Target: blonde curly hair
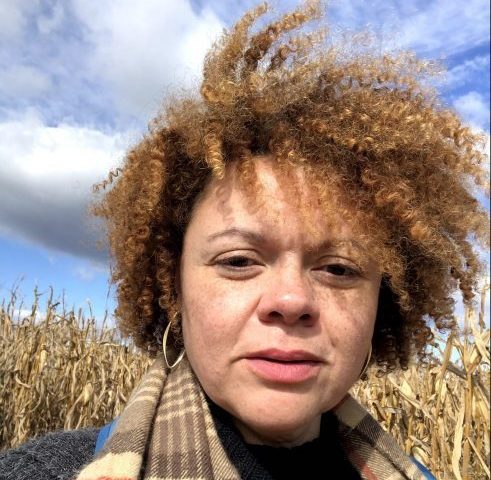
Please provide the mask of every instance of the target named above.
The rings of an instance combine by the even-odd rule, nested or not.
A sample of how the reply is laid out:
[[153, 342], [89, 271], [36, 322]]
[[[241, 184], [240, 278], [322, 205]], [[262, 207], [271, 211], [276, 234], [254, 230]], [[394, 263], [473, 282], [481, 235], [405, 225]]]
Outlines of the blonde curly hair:
[[[438, 69], [409, 52], [377, 54], [365, 45], [367, 37], [355, 35], [344, 41], [334, 41], [324, 29], [305, 32], [304, 26], [323, 18], [323, 9], [318, 2], [310, 2], [259, 29], [256, 21], [270, 9], [265, 3], [249, 12], [214, 44], [205, 59], [200, 95], [192, 92], [174, 96], [150, 125], [147, 135], [126, 154], [123, 166], [109, 173], [109, 179], [93, 187], [96, 192], [104, 188], [104, 195], [92, 205], [91, 212], [105, 220], [107, 238], [114, 263], [112, 281], [117, 284], [118, 305], [115, 312], [122, 334], [132, 337], [137, 345], [154, 355], [161, 347], [162, 333], [177, 307], [176, 277], [185, 233], [195, 202], [212, 177], [222, 178], [230, 162], [237, 164], [243, 186], [253, 192], [258, 187], [254, 172], [254, 158], [258, 155], [271, 155], [280, 171], [301, 165], [311, 178], [321, 205], [345, 205], [345, 217], [363, 217], [363, 225], [383, 274], [373, 345], [374, 358], [386, 370], [406, 366], [412, 350], [423, 359], [427, 346], [432, 340], [431, 321], [440, 329], [453, 328], [453, 292], [459, 288], [467, 305], [471, 303], [484, 267], [474, 244], [489, 246], [488, 214], [475, 197], [488, 186], [483, 150], [484, 138], [466, 127], [454, 112], [443, 106], [430, 83]], [[176, 329], [173, 340], [180, 340]]]

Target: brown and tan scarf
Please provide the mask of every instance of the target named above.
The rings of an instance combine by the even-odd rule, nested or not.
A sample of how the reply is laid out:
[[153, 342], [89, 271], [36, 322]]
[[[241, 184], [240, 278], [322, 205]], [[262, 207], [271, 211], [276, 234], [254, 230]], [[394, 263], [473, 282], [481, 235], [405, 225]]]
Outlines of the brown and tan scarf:
[[[181, 479], [196, 480], [200, 479], [237, 480], [241, 477], [236, 467], [229, 458], [217, 432], [207, 399], [186, 358], [171, 373], [167, 370], [162, 356], [158, 356], [131, 397], [108, 441], [90, 464], [83, 468], [75, 480], [160, 480]], [[339, 436], [341, 444], [349, 459], [362, 478], [368, 480], [385, 480], [408, 479], [421, 480], [425, 478], [410, 458], [403, 453], [390, 435], [384, 432], [378, 424], [352, 397], [348, 396], [334, 411], [339, 421]]]

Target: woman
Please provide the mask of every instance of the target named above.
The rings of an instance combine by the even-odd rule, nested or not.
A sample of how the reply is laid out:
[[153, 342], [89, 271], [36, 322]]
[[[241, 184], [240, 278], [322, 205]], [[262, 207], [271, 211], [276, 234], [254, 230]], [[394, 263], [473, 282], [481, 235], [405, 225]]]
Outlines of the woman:
[[84, 438], [67, 446], [77, 433], [66, 432], [57, 445], [56, 460], [71, 458], [53, 472], [82, 480], [164, 478], [361, 478], [368, 479], [425, 478], [422, 471], [347, 393], [373, 359], [382, 373], [406, 367], [412, 354], [424, 360], [426, 347], [432, 340], [431, 323], [444, 330], [453, 324], [453, 292], [459, 288], [467, 305], [472, 301], [483, 266], [471, 240], [487, 243], [487, 214], [475, 198], [472, 189], [486, 184], [480, 138], [462, 125], [456, 115], [440, 106], [427, 83], [433, 69], [410, 54], [378, 56], [362, 48], [364, 40], [326, 46], [319, 34], [302, 34], [301, 27], [321, 14], [318, 4], [310, 3], [253, 34], [252, 27], [268, 8], [262, 5], [243, 17], [211, 50], [205, 60], [201, 98], [186, 93], [170, 101], [145, 138], [128, 153], [123, 168], [110, 174], [111, 188], [93, 210], [107, 222], [109, 243], [116, 264], [113, 279], [118, 285], [118, 315], [121, 331], [156, 358], [101, 449], [92, 456], [97, 431], [86, 432]]

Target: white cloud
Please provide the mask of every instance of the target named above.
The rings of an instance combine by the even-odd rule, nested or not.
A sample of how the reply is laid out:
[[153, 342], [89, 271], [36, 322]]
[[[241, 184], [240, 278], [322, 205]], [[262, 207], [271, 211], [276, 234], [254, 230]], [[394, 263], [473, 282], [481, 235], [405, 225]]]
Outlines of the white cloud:
[[443, 52], [446, 56], [466, 50], [474, 46], [489, 41], [489, 2], [484, 0], [468, 0], [462, 2], [443, 0], [436, 0], [424, 4], [416, 13], [403, 19], [401, 34], [402, 44], [420, 51], [429, 52], [439, 55]]
[[94, 279], [97, 275], [102, 274], [106, 276], [108, 275], [108, 268], [97, 263], [92, 262], [88, 263], [81, 264], [74, 268], [72, 272], [75, 277], [83, 281], [90, 281]]
[[20, 38], [27, 24], [28, 19], [28, 15], [37, 10], [39, 4], [39, 0], [0, 0], [0, 40], [3, 41], [15, 42]]
[[490, 61], [489, 55], [484, 56], [480, 56], [467, 60], [451, 69], [447, 73], [447, 84], [453, 88], [457, 88], [463, 85], [468, 81], [472, 79], [473, 76], [482, 76], [484, 72], [489, 71]]
[[192, 10], [189, 1], [176, 2], [156, 0], [147, 0], [143, 2], [135, 2], [131, 0], [122, 0], [116, 3], [109, 0], [73, 0], [74, 11], [85, 28], [86, 38], [92, 45], [92, 57], [90, 62], [91, 74], [106, 82], [113, 94], [117, 108], [123, 112], [146, 118], [155, 112], [162, 100], [164, 89], [174, 85], [189, 86], [195, 77], [199, 75], [203, 58], [210, 45], [222, 28], [222, 25], [214, 13], [206, 9], [198, 15]]
[[[41, 97], [53, 118], [69, 117], [101, 124], [117, 116], [118, 111], [147, 119], [154, 113], [169, 85], [188, 86], [200, 75], [203, 56], [223, 26], [214, 11], [234, 21], [238, 19], [236, 12], [257, 3], [250, 0], [229, 4], [215, 0], [205, 0], [208, 6], [198, 12], [192, 9], [190, 1], [146, 0], [139, 2], [132, 0], [0, 0], [0, 42], [8, 46], [0, 77], [1, 98], [16, 99], [32, 105]], [[90, 185], [106, 176], [107, 170], [118, 163], [128, 143], [129, 134], [105, 133], [91, 127], [75, 126], [66, 122], [51, 126], [33, 110], [12, 115], [0, 124], [0, 232], [23, 237], [52, 248], [98, 259], [83, 223], [85, 205], [90, 196]], [[483, 0], [470, 0], [463, 3], [440, 0], [400, 2], [376, 0], [332, 1], [328, 14], [335, 23], [340, 18], [344, 26], [358, 27], [368, 24], [390, 36], [391, 31], [400, 31], [399, 41], [413, 48], [435, 52], [444, 51], [447, 55], [480, 45], [489, 39], [489, 5]], [[471, 92], [456, 99], [453, 106], [474, 126], [484, 128], [489, 115], [489, 108], [480, 92]], [[477, 57], [452, 70], [449, 77], [456, 84], [464, 81], [468, 71], [478, 73], [483, 64], [489, 66], [489, 57]], [[34, 27], [26, 36], [21, 56], [11, 45], [25, 33], [27, 24]], [[38, 67], [20, 64], [24, 57], [26, 62], [35, 59]], [[288, 0], [277, 6], [280, 11], [287, 5], [300, 3]], [[108, 109], [110, 95], [114, 101], [114, 109]], [[73, 33], [64, 40], [65, 30]]]
[[45, 93], [51, 89], [52, 84], [48, 74], [35, 67], [24, 65], [15, 65], [0, 71], [0, 91], [7, 97], [20, 97], [23, 99], [33, 98]]
[[45, 15], [41, 15], [37, 20], [37, 25], [38, 29], [41, 33], [45, 35], [49, 35], [59, 27], [60, 27], [64, 19], [64, 10], [63, 6], [60, 2], [56, 2], [53, 6], [49, 14]]
[[[12, 318], [16, 324], [17, 323], [22, 324], [24, 319], [32, 319], [32, 309], [14, 309], [12, 313], [14, 314]], [[46, 318], [46, 312], [41, 312], [37, 310], [34, 317], [34, 323], [37, 324], [42, 323]]]
[[[15, 42], [22, 37], [31, 20], [34, 19], [38, 29], [43, 34], [49, 34], [61, 25], [64, 19], [64, 10], [62, 1], [58, 0], [18, 0], [0, 0], [0, 40]], [[49, 12], [45, 14], [40, 14], [41, 9]]]
[[349, 1], [335, 0], [330, 3], [328, 13], [334, 20], [334, 25], [340, 24], [352, 28], [362, 28], [367, 25], [383, 37], [384, 46], [392, 46], [413, 49], [419, 53], [433, 57], [446, 56], [465, 51], [475, 46], [484, 44], [489, 41], [489, 0], [481, 0], [451, 1], [447, 0], [411, 1], [404, 2], [380, 0], [353, 0]]
[[[23, 115], [19, 115], [10, 120], [0, 124], [0, 134], [5, 140], [0, 143], [0, 154], [3, 158], [2, 165], [7, 161], [10, 168], [14, 168], [25, 177], [37, 178], [40, 184], [46, 180], [60, 181], [58, 189], [71, 189], [76, 184], [85, 181], [87, 176], [91, 178], [104, 172], [107, 166], [115, 162], [121, 152], [121, 147], [125, 144], [122, 134], [109, 135], [89, 127], [74, 126], [66, 124], [61, 124], [55, 127], [47, 126], [35, 110], [30, 110]], [[15, 149], [13, 156], [11, 149]]]
[[31, 111], [0, 124], [0, 233], [23, 238], [51, 249], [91, 258], [99, 262], [103, 254], [96, 250], [94, 236], [95, 232], [86, 221], [85, 215], [87, 202], [91, 199], [90, 185], [105, 178], [109, 169], [119, 164], [131, 134], [108, 134], [86, 127], [77, 127], [65, 124], [54, 127], [45, 125], [36, 112]]
[[489, 116], [490, 112], [489, 107], [489, 103], [485, 100], [483, 95], [475, 91], [471, 91], [461, 96], [454, 100], [453, 105], [458, 112], [463, 116], [466, 121], [476, 128], [485, 129], [489, 124]]

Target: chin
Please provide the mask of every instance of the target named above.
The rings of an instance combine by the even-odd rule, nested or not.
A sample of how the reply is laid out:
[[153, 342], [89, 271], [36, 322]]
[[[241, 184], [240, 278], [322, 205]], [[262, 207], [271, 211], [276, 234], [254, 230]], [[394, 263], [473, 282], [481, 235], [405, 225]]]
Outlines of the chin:
[[236, 425], [247, 443], [261, 443], [275, 445], [294, 446], [313, 439], [318, 436], [322, 411], [314, 407], [315, 402], [293, 397], [288, 400], [284, 398], [280, 401], [271, 400], [266, 403], [256, 396], [254, 400], [243, 402], [239, 409], [231, 414], [236, 418]]

